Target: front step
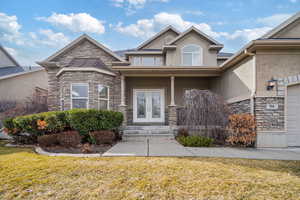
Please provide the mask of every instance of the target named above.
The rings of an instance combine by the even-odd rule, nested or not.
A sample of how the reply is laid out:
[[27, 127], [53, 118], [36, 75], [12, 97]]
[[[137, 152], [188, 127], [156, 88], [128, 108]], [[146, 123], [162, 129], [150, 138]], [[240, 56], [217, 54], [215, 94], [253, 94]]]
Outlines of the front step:
[[123, 134], [126, 135], [161, 135], [168, 135], [168, 134], [172, 135], [172, 132], [169, 126], [126, 126], [123, 130]]

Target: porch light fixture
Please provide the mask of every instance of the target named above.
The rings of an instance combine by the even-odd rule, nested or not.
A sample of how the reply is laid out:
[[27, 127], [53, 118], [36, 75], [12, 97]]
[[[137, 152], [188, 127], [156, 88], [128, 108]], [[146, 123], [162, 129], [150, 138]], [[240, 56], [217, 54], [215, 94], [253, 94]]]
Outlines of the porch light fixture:
[[267, 89], [268, 91], [273, 90], [274, 87], [276, 86], [277, 80], [272, 77], [267, 83]]

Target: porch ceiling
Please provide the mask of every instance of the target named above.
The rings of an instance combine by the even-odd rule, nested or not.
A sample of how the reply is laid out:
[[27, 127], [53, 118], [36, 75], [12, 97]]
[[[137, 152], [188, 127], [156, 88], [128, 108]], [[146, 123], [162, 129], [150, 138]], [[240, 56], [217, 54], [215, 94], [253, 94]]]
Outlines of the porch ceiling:
[[221, 71], [219, 67], [205, 67], [207, 68], [200, 67], [202, 68], [196, 67], [146, 67], [148, 68], [142, 67], [113, 67], [114, 70], [118, 70], [119, 71], [125, 76], [129, 76], [136, 77], [140, 76], [149, 77], [162, 77], [175, 76], [180, 77], [178, 76], [185, 77], [216, 77], [221, 75]]

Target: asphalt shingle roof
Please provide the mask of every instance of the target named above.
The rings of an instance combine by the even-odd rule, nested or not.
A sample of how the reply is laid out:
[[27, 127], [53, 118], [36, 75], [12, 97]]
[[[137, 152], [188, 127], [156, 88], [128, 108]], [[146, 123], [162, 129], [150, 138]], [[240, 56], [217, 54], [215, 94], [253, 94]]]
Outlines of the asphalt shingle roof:
[[22, 67], [18, 66], [10, 66], [6, 67], [0, 67], [0, 77], [9, 75], [18, 73], [23, 72], [24, 72], [24, 69]]

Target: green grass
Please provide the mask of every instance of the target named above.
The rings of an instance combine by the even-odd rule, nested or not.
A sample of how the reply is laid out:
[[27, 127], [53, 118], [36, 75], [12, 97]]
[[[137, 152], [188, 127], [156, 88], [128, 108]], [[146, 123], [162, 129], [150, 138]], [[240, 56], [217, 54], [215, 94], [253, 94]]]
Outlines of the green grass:
[[0, 146], [0, 199], [100, 199], [193, 199], [218, 200], [237, 199], [242, 200], [251, 199], [255, 200], [264, 199], [296, 200], [300, 199], [300, 161], [272, 161], [237, 159], [203, 158], [145, 158], [141, 157], [133, 158], [81, 158], [59, 157], [49, 157], [35, 154], [32, 150], [24, 148], [11, 148]]

